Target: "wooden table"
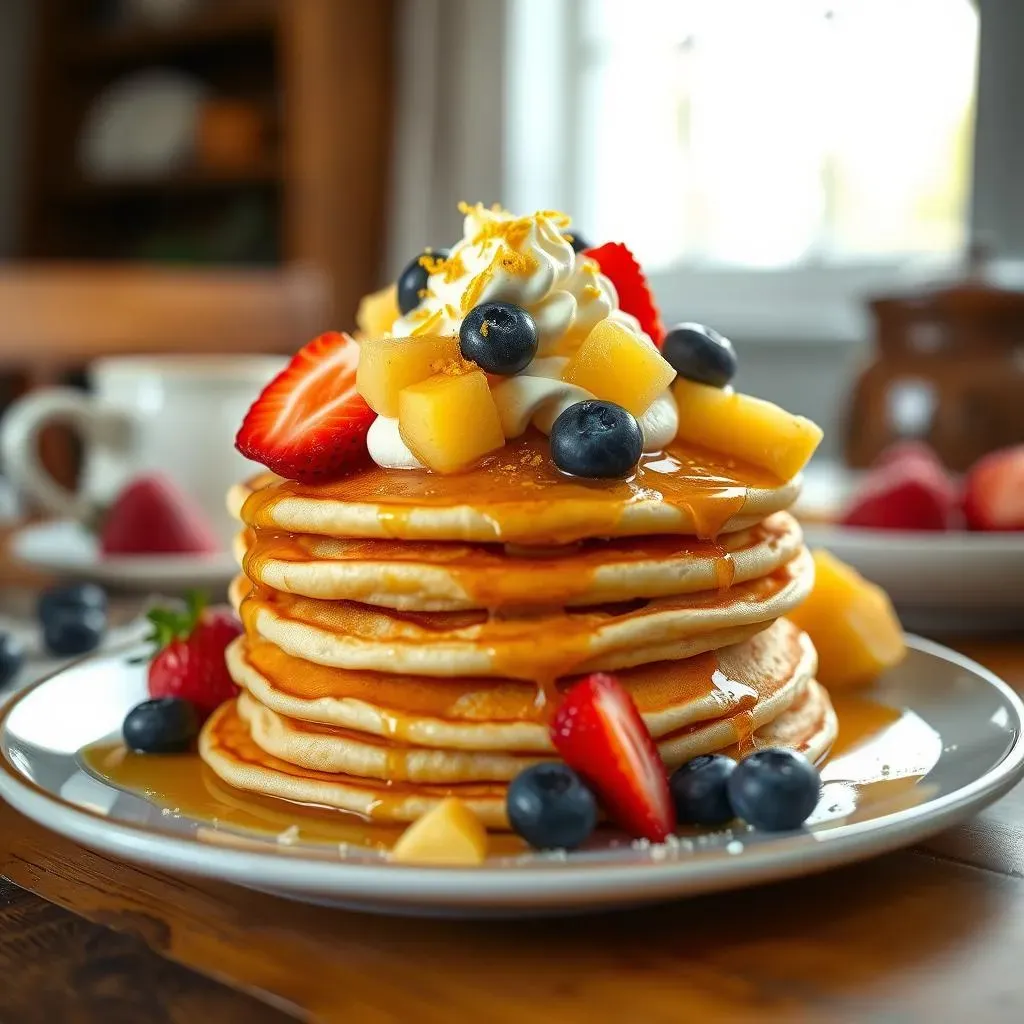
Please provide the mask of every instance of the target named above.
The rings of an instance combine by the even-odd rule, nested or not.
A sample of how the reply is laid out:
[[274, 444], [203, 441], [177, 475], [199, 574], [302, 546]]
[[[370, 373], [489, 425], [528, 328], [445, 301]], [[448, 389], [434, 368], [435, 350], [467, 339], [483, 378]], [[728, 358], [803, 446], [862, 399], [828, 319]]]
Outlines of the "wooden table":
[[[35, 825], [0, 802], [0, 1020], [7, 1024], [162, 1021], [272, 1022], [296, 1019], [355, 1022], [567, 1022], [798, 1021], [1012, 1021], [1024, 1019], [1024, 786], [970, 822], [919, 847], [816, 877], [745, 891], [626, 912], [541, 921], [475, 922], [377, 917], [300, 905], [224, 884], [195, 881], [138, 868], [94, 854]], [[1024, 641], [957, 644], [1024, 692]]]

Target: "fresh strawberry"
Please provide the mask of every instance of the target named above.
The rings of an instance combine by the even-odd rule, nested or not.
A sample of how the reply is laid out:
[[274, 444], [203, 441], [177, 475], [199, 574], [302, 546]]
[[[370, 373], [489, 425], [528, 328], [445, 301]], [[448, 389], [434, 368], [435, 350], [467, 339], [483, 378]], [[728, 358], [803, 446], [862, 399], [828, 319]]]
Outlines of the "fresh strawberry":
[[894, 465], [902, 465], [912, 463], [925, 463], [940, 469], [944, 469], [941, 461], [933, 448], [925, 442], [917, 440], [905, 440], [895, 442], [889, 445], [877, 456], [872, 465], [871, 469], [879, 469]]
[[202, 716], [208, 715], [222, 703], [236, 696], [239, 690], [228, 673], [225, 658], [226, 647], [242, 633], [242, 627], [231, 611], [225, 608], [206, 608], [202, 595], [189, 594], [186, 610], [153, 609], [148, 617], [154, 629], [150, 639], [156, 644], [156, 651], [148, 670], [148, 689], [152, 698], [177, 697], [191, 702]]
[[664, 767], [651, 736], [630, 696], [613, 675], [595, 673], [575, 684], [567, 693], [553, 720], [551, 734], [554, 745], [565, 761], [585, 778], [595, 791], [608, 816], [632, 836], [662, 843], [675, 827], [675, 814]]
[[867, 528], [896, 530], [943, 531], [953, 528], [956, 524], [959, 503], [957, 487], [938, 462], [932, 463], [920, 454], [907, 453], [868, 473], [841, 519], [842, 525]]
[[220, 549], [220, 545], [201, 509], [166, 478], [154, 475], [135, 479], [120, 493], [102, 519], [99, 538], [101, 552], [106, 555], [191, 554], [213, 553]]
[[980, 460], [968, 471], [965, 485], [964, 510], [968, 525], [972, 530], [997, 531], [1024, 531], [1024, 444], [995, 451]]
[[621, 309], [637, 318], [641, 327], [660, 349], [665, 335], [665, 329], [646, 278], [635, 257], [625, 244], [611, 242], [598, 247], [585, 250], [584, 255], [596, 261], [602, 272], [614, 285]]
[[265, 389], [249, 411], [236, 438], [236, 446], [243, 455], [268, 467], [282, 477], [306, 483], [321, 483], [340, 478], [368, 461], [366, 436], [375, 415], [356, 390], [356, 372], [359, 356], [359, 344], [344, 333], [330, 332], [317, 337], [297, 353], [288, 366]]

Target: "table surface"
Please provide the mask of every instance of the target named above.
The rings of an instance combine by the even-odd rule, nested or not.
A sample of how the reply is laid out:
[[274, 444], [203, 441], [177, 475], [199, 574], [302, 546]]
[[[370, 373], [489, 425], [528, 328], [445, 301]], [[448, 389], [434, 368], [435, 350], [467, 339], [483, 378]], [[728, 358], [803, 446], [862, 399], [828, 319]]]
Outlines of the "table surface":
[[[794, 1021], [1007, 1021], [1024, 1019], [1024, 785], [969, 822], [918, 847], [819, 876], [636, 910], [552, 920], [485, 922], [378, 917], [296, 904], [225, 884], [195, 881], [117, 862], [54, 835], [0, 802], [0, 1019], [19, 1024], [207, 1020], [254, 1023], [296, 1020], [379, 1022], [565, 1022]], [[1024, 638], [953, 643], [1024, 691]]]

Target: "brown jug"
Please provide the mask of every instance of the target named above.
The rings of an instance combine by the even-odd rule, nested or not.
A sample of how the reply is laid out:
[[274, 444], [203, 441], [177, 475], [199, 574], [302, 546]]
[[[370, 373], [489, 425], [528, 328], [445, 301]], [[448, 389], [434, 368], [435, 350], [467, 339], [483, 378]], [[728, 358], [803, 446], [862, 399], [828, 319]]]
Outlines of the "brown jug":
[[848, 464], [857, 468], [868, 466], [889, 443], [911, 437], [929, 443], [949, 469], [963, 470], [992, 449], [1024, 442], [1024, 283], [1019, 289], [999, 280], [975, 253], [962, 279], [872, 298], [868, 304], [875, 326], [873, 359], [859, 376], [852, 394], [846, 426], [845, 453]]

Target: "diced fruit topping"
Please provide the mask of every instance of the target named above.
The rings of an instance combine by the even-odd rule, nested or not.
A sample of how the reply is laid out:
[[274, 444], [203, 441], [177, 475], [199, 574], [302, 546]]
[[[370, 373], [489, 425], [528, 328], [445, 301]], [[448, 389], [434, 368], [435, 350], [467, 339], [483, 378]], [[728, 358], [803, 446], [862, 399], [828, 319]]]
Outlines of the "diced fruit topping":
[[140, 753], [176, 753], [188, 750], [198, 733], [199, 721], [194, 707], [189, 701], [174, 697], [165, 697], [146, 701], [133, 708], [125, 718], [122, 729], [125, 744], [130, 750]]
[[696, 323], [684, 323], [671, 328], [665, 336], [662, 352], [665, 358], [681, 378], [720, 388], [726, 387], [737, 372], [737, 359], [734, 348], [729, 340], [710, 328]]
[[717, 753], [699, 756], [684, 764], [674, 772], [670, 779], [670, 789], [679, 822], [708, 826], [717, 826], [731, 821], [735, 816], [728, 794], [727, 784], [736, 764], [731, 758]]
[[400, 315], [397, 302], [397, 286], [392, 284], [380, 290], [364, 296], [359, 304], [356, 315], [356, 322], [359, 333], [364, 338], [375, 338], [390, 332], [393, 325]]
[[453, 336], [423, 336], [412, 338], [368, 338], [362, 342], [356, 378], [357, 390], [375, 412], [382, 416], [393, 418], [398, 415], [398, 395], [403, 388], [415, 384], [460, 362], [459, 339]]
[[469, 807], [457, 798], [451, 797], [442, 801], [406, 829], [391, 851], [391, 859], [398, 862], [456, 866], [481, 864], [487, 857], [487, 835], [485, 827]]
[[156, 651], [148, 671], [148, 689], [151, 697], [177, 697], [192, 703], [203, 717], [240, 692], [226, 669], [225, 652], [228, 645], [242, 633], [242, 627], [229, 609], [206, 608], [203, 596], [194, 593], [189, 595], [186, 610], [154, 609], [148, 615], [153, 631], [150, 638], [156, 645]]
[[563, 379], [588, 391], [597, 398], [617, 403], [637, 417], [642, 415], [657, 397], [670, 385], [676, 374], [660, 353], [627, 327], [607, 317], [594, 327], [569, 362], [562, 375]]
[[95, 583], [84, 582], [50, 589], [41, 594], [37, 607], [37, 614], [41, 623], [45, 623], [56, 612], [69, 608], [93, 608], [105, 613], [108, 606], [107, 593]]
[[642, 453], [643, 435], [635, 417], [621, 407], [611, 402], [588, 400], [573, 404], [559, 415], [553, 424], [550, 433], [550, 451], [555, 465], [564, 472], [575, 476], [599, 479], [619, 479], [629, 476], [635, 469]]
[[99, 537], [100, 549], [104, 555], [180, 554], [206, 554], [219, 551], [220, 545], [202, 510], [166, 477], [154, 475], [138, 478], [130, 483], [122, 490], [104, 516]]
[[439, 473], [453, 473], [464, 469], [491, 452], [500, 449], [505, 443], [500, 420], [485, 374], [479, 369], [457, 375], [438, 374], [399, 392], [399, 426], [400, 436], [412, 453], [425, 465]]
[[996, 451], [979, 460], [967, 475], [964, 503], [964, 511], [970, 529], [995, 531], [1024, 530], [1024, 445]]
[[356, 370], [360, 355], [360, 345], [344, 333], [330, 332], [319, 336], [298, 352], [287, 367], [266, 388], [249, 411], [236, 438], [236, 447], [245, 457], [261, 463], [282, 477], [306, 483], [330, 482], [363, 465], [368, 459], [366, 436], [375, 414], [356, 390]]
[[659, 348], [665, 336], [665, 330], [646, 278], [632, 252], [623, 243], [607, 243], [599, 247], [584, 250], [584, 255], [593, 259], [598, 263], [601, 271], [614, 285], [619, 301], [619, 308], [637, 318], [641, 327]]
[[957, 487], [939, 464], [928, 460], [918, 454], [908, 454], [887, 460], [880, 467], [869, 472], [860, 485], [841, 519], [842, 525], [875, 529], [943, 531], [954, 527], [959, 511], [959, 496]]
[[853, 569], [826, 551], [818, 550], [813, 553], [816, 573], [813, 591], [803, 604], [788, 614], [789, 619], [809, 635], [818, 653], [819, 664], [817, 678], [825, 686], [831, 688], [853, 687], [868, 684], [882, 671], [900, 662], [907, 652], [902, 629], [888, 596], [881, 588], [869, 582]]
[[678, 438], [740, 459], [769, 470], [782, 480], [789, 480], [801, 471], [814, 453], [824, 433], [810, 420], [787, 412], [774, 404], [754, 397], [678, 378], [673, 387], [679, 414]]
[[815, 809], [821, 790], [820, 776], [813, 764], [799, 752], [783, 748], [771, 748], [752, 753], [738, 764], [730, 774], [727, 785], [729, 800], [736, 815], [755, 828], [767, 831], [786, 831], [800, 828]]
[[589, 243], [584, 236], [574, 229], [571, 229], [565, 236], [572, 246], [574, 252], [579, 253], [591, 248]]
[[586, 841], [594, 830], [597, 819], [597, 805], [594, 795], [573, 769], [562, 763], [552, 762], [531, 766], [520, 773], [509, 786], [507, 797], [507, 815], [512, 828], [533, 847], [539, 849], [574, 849]]
[[50, 653], [59, 657], [76, 657], [94, 650], [100, 645], [107, 627], [107, 617], [105, 611], [95, 607], [66, 605], [53, 610], [42, 622], [44, 647]]
[[595, 792], [608, 817], [634, 837], [662, 843], [675, 828], [675, 815], [664, 767], [652, 738], [630, 696], [613, 676], [596, 672], [575, 684], [567, 693], [553, 720], [551, 734], [554, 745], [564, 760], [584, 778]]
[[416, 308], [422, 300], [430, 274], [429, 268], [432, 263], [448, 258], [451, 252], [447, 249], [427, 249], [412, 260], [404, 269], [398, 279], [397, 286], [397, 299], [398, 307], [402, 315], [406, 315]]
[[461, 356], [476, 363], [487, 373], [511, 376], [524, 369], [536, 356], [538, 345], [537, 328], [532, 316], [524, 309], [514, 304], [502, 302], [487, 302], [474, 307], [464, 319], [460, 328]]
[[0, 689], [9, 685], [19, 673], [24, 664], [25, 654], [23, 645], [14, 635], [0, 632]]

